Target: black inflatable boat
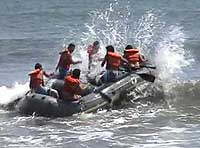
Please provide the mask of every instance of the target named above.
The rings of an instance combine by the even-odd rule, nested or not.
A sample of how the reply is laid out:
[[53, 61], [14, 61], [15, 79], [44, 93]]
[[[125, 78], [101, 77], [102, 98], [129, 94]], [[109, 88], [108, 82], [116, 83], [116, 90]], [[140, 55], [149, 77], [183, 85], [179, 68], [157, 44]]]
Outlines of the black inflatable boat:
[[[97, 111], [98, 109], [111, 108], [116, 105], [120, 103], [122, 100], [126, 99], [126, 95], [138, 87], [142, 85], [150, 85], [154, 82], [155, 78], [151, 71], [147, 68], [142, 68], [142, 69], [124, 74], [118, 81], [111, 83], [105, 84], [102, 86], [98, 87], [91, 93], [81, 98], [79, 102], [66, 101], [63, 99], [59, 99], [49, 96], [42, 95], [34, 93], [30, 93], [26, 95], [21, 99], [17, 105], [17, 108], [20, 113], [24, 115], [30, 115], [34, 114], [39, 116], [56, 117], [70, 116], [74, 114], [84, 112], [88, 113]], [[59, 80], [55, 80], [52, 85], [52, 88], [59, 90], [63, 86], [63, 82]]]

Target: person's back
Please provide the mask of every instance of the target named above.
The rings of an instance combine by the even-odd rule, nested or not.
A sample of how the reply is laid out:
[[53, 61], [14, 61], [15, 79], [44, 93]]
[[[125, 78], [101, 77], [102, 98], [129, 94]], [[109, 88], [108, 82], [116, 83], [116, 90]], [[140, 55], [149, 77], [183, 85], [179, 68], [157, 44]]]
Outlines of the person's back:
[[37, 69], [29, 73], [30, 78], [30, 82], [29, 87], [32, 89], [36, 88], [41, 85], [43, 85], [43, 80], [42, 76], [43, 78], [42, 71], [43, 70]]
[[42, 94], [47, 95], [47, 90], [44, 86], [44, 81], [43, 76], [45, 75], [46, 77], [50, 77], [49, 76], [43, 69], [41, 64], [40, 63], [36, 63], [35, 66], [35, 70], [29, 73], [30, 79], [30, 85], [29, 85], [31, 90], [37, 93], [38, 93]]
[[83, 91], [83, 90], [80, 86], [80, 79], [79, 81], [80, 73], [81, 72], [80, 69], [75, 69], [71, 72], [73, 73], [65, 77], [64, 82], [64, 86], [63, 99], [66, 100], [76, 101], [77, 100], [82, 96], [79, 95], [82, 95]]
[[71, 64], [77, 64], [82, 62], [80, 61], [75, 61], [72, 59], [72, 55], [70, 55], [74, 52], [75, 48], [75, 45], [71, 43], [70, 43], [67, 48], [65, 46], [65, 50], [59, 53], [60, 55], [59, 61], [56, 67], [56, 70], [59, 69], [59, 74], [58, 79], [62, 79], [63, 80], [68, 73], [70, 68]]
[[144, 60], [141, 56], [138, 48], [134, 48], [130, 45], [127, 45], [124, 51], [124, 55], [123, 57], [128, 60], [128, 61], [132, 66], [134, 68], [140, 68], [140, 63], [144, 61]]
[[69, 70], [71, 64], [72, 64], [71, 58], [71, 54], [67, 49], [59, 53], [60, 55], [60, 59], [58, 65], [59, 68], [64, 68], [68, 70]]
[[108, 52], [106, 56], [107, 63], [106, 68], [108, 70], [118, 70], [121, 64], [121, 55], [119, 53], [115, 52]]
[[50, 75], [46, 73], [43, 69], [41, 64], [40, 63], [36, 63], [35, 66], [35, 70], [34, 70], [29, 73], [30, 79], [29, 88], [30, 86], [31, 92], [32, 92], [40, 94], [47, 95], [57, 98], [59, 98], [59, 96], [56, 90], [53, 90], [55, 89], [45, 87], [44, 83], [44, 79], [43, 77], [45, 76], [49, 78], [52, 74], [50, 74]]
[[122, 57], [121, 56], [119, 53], [115, 52], [114, 47], [111, 45], [110, 45], [106, 47], [107, 52], [101, 65], [103, 67], [106, 63], [106, 69], [109, 70], [118, 70], [120, 66]]
[[118, 70], [119, 70], [121, 63], [121, 62], [123, 59], [121, 55], [119, 53], [115, 52], [114, 47], [111, 45], [110, 45], [106, 47], [107, 51], [107, 52], [103, 61], [101, 65], [103, 67], [106, 63], [106, 72], [104, 74], [101, 79], [103, 83], [106, 82], [104, 83], [116, 81], [118, 79], [119, 75], [120, 74]]

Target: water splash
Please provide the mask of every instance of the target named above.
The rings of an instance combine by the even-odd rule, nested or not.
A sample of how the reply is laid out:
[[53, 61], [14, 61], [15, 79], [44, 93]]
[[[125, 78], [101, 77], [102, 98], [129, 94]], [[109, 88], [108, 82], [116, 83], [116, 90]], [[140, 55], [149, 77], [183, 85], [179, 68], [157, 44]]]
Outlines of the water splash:
[[[81, 37], [81, 49], [80, 53], [81, 57], [83, 60], [82, 69], [87, 70], [84, 65], [88, 65], [88, 56], [86, 50], [88, 46], [88, 45], [92, 44], [95, 40], [99, 41], [101, 47], [99, 51], [99, 55], [101, 58], [104, 57], [106, 50], [105, 52], [105, 47], [108, 45], [113, 45], [116, 49], [117, 51], [121, 51], [127, 43], [128, 36], [128, 30], [129, 26], [128, 24], [128, 20], [130, 13], [128, 4], [125, 8], [121, 6], [119, 2], [115, 0], [115, 2], [110, 4], [108, 8], [101, 10], [92, 11], [89, 15], [90, 15], [91, 21], [86, 23], [85, 24], [86, 30], [88, 31], [83, 32], [82, 36]], [[98, 74], [102, 69], [99, 64], [97, 64], [94, 71]]]
[[22, 84], [20, 84], [16, 82], [12, 87], [1, 86], [0, 89], [0, 104], [7, 104], [17, 99], [17, 98], [21, 97], [29, 90], [28, 83]]
[[[163, 31], [161, 36], [159, 40], [158, 39], [159, 42], [155, 48], [155, 64], [156, 62], [159, 77], [163, 86], [164, 91], [165, 95], [165, 99], [168, 103], [169, 108], [173, 108], [174, 104], [177, 104], [174, 102], [181, 102], [179, 101], [185, 102], [184, 100], [189, 98], [184, 98], [188, 95], [183, 96], [182, 94], [186, 92], [191, 95], [190, 98], [194, 98], [193, 97], [190, 92], [190, 89], [188, 92], [187, 86], [183, 83], [187, 82], [184, 79], [184, 75], [185, 69], [189, 69], [189, 68], [193, 61], [193, 59], [188, 49], [185, 49], [184, 45], [186, 36], [184, 33], [184, 28], [178, 25], [172, 25], [170, 26], [165, 28], [165, 31]], [[180, 87], [180, 85], [182, 90], [178, 89], [176, 89]], [[188, 75], [187, 78], [189, 78]]]
[[128, 5], [125, 10], [123, 6], [122, 8], [120, 5], [120, 3], [116, 2], [114, 3], [109, 5], [109, 7], [103, 11], [94, 11], [89, 14], [91, 18], [91, 22], [90, 23], [86, 23], [85, 25], [88, 31], [84, 33], [84, 37], [82, 39], [83, 43], [85, 41], [96, 39], [101, 41], [102, 45], [104, 45], [104, 46], [112, 44], [112, 45], [116, 46], [117, 49], [123, 48], [124, 44], [128, 43], [127, 42], [128, 26], [128, 19], [130, 14]]
[[[152, 9], [147, 11], [139, 18], [135, 18], [134, 11], [130, 7], [129, 3], [121, 5], [120, 1], [116, 1], [110, 4], [108, 8], [104, 8], [101, 10], [95, 10], [90, 13], [90, 21], [85, 24], [86, 31], [81, 33], [79, 48], [79, 55], [83, 62], [80, 67], [85, 74], [88, 69], [86, 68], [88, 64], [88, 55], [86, 51], [87, 47], [91, 44], [96, 40], [100, 41], [101, 48], [99, 52], [102, 58], [105, 54], [105, 46], [111, 44], [115, 47], [117, 51], [122, 53], [124, 47], [128, 44], [132, 44], [141, 49], [141, 51], [149, 61], [157, 66], [158, 75], [162, 82], [164, 86], [165, 92], [170, 91], [171, 85], [178, 80], [183, 77], [183, 70], [187, 67], [191, 65], [193, 59], [191, 57], [190, 53], [184, 48], [184, 44], [186, 36], [184, 33], [184, 28], [176, 23], [172, 25], [170, 25], [162, 18], [166, 15], [161, 11]], [[95, 67], [94, 74], [99, 73], [102, 69], [99, 62]]]
[[160, 12], [153, 10], [149, 10], [139, 19], [135, 25], [136, 27], [131, 26], [130, 31], [128, 32], [132, 32], [131, 37], [133, 38], [132, 40], [136, 47], [138, 47], [141, 51], [143, 53], [147, 56], [148, 56], [148, 59], [154, 59], [151, 57], [154, 53], [154, 47], [156, 43], [158, 36], [165, 26], [165, 22], [161, 22], [161, 17], [165, 14], [163, 14]]
[[[127, 44], [133, 44], [141, 49], [141, 52], [147, 55], [148, 59], [152, 59], [153, 51], [154, 53], [155, 42], [158, 35], [163, 28], [165, 23], [160, 21], [162, 14], [154, 10], [150, 10], [145, 13], [138, 21], [134, 17], [134, 12], [132, 12], [130, 8], [129, 3], [124, 7], [120, 7], [120, 2], [116, 1], [114, 3], [110, 4], [108, 8], [103, 10], [99, 10], [93, 11], [89, 14], [92, 21], [85, 23], [86, 30], [83, 34], [81, 38], [81, 47], [80, 54], [83, 61], [82, 68], [85, 70], [84, 66], [88, 64], [87, 54], [86, 50], [88, 45], [96, 40], [100, 41], [101, 47], [100, 51], [100, 55], [102, 58], [105, 54], [105, 46], [112, 44], [118, 52], [122, 52]], [[134, 22], [131, 21], [134, 20]]]
[[163, 34], [163, 35], [161, 39], [157, 45], [155, 55], [155, 60], [158, 68], [160, 79], [161, 77], [162, 81], [169, 82], [171, 82], [175, 80], [179, 80], [183, 72], [183, 68], [189, 66], [193, 60], [190, 55], [188, 51], [186, 55], [186, 50], [184, 47], [185, 38], [185, 34], [183, 32], [183, 28], [179, 26], [170, 26]]

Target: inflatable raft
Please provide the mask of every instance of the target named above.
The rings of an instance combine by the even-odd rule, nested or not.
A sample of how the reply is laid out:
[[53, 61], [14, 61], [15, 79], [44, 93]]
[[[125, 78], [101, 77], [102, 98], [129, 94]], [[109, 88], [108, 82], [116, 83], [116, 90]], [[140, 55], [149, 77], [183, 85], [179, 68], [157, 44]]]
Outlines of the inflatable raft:
[[[87, 95], [83, 97], [78, 101], [72, 102], [74, 101], [67, 101], [63, 99], [59, 99], [49, 96], [34, 93], [30, 93], [26, 95], [21, 99], [17, 105], [17, 108], [20, 113], [24, 115], [30, 115], [34, 114], [38, 116], [57, 117], [71, 116], [71, 115], [79, 113], [84, 112], [88, 113], [97, 111], [99, 109], [111, 108], [119, 104], [122, 100], [126, 99], [126, 95], [130, 92], [144, 84], [149, 85], [153, 82], [155, 78], [150, 70], [146, 68], [143, 68], [140, 70], [129, 73], [124, 73], [123, 77], [121, 77], [118, 81], [111, 83], [105, 84], [102, 86], [98, 87], [93, 91]], [[56, 80], [52, 85], [52, 88], [60, 90], [64, 83], [60, 80]]]

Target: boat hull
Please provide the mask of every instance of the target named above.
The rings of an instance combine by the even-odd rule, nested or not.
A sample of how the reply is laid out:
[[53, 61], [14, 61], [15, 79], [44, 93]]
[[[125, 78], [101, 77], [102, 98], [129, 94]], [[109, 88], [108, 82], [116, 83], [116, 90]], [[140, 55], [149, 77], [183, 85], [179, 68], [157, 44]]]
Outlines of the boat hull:
[[[107, 84], [94, 90], [93, 92], [81, 98], [79, 102], [65, 101], [64, 102], [64, 98], [60, 99], [57, 99], [53, 97], [33, 93], [25, 96], [19, 101], [18, 105], [18, 109], [21, 114], [30, 115], [35, 114], [39, 116], [57, 117], [70, 116], [77, 113], [84, 112], [88, 113], [97, 111], [99, 109], [111, 108], [116, 106], [120, 104], [124, 99], [125, 101], [127, 97], [126, 95], [141, 85], [150, 85], [153, 83], [143, 80], [138, 74], [134, 73], [129, 73], [131, 74], [127, 74], [118, 81], [114, 83]], [[53, 85], [52, 84], [53, 88], [62, 89], [63, 82], [59, 81], [55, 81]]]

